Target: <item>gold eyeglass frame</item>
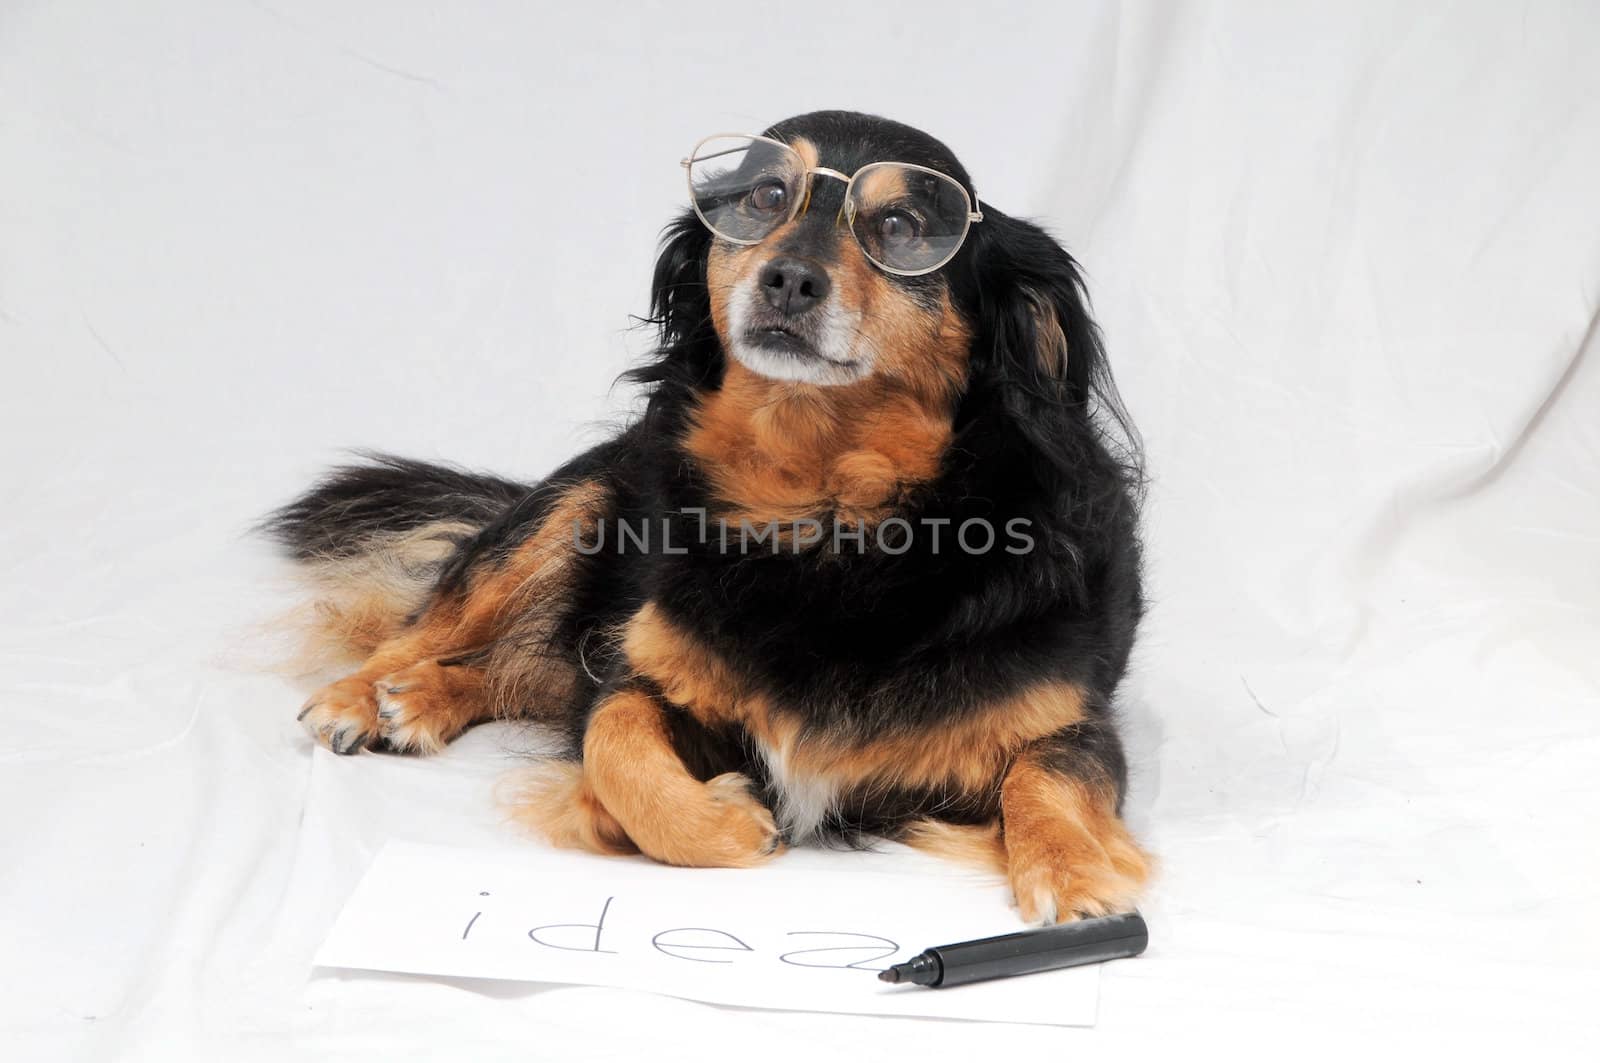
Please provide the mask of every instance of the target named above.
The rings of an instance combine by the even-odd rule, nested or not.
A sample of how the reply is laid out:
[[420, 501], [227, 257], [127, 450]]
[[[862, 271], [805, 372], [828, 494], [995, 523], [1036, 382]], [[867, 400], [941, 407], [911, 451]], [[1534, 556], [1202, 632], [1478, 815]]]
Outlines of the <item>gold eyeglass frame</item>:
[[[708, 142], [721, 139], [738, 139], [762, 142], [776, 147], [794, 158], [802, 177], [806, 179], [804, 196], [796, 196], [787, 217], [779, 225], [787, 224], [809, 207], [813, 175], [819, 175], [846, 182], [843, 209], [847, 228], [863, 254], [876, 267], [894, 275], [910, 277], [926, 275], [944, 267], [954, 258], [964, 244], [972, 224], [983, 220], [981, 205], [962, 183], [950, 175], [923, 165], [885, 160], [866, 164], [852, 174], [825, 167], [809, 167], [792, 145], [770, 137], [740, 133], [720, 133], [707, 136], [696, 143], [688, 156], [679, 161], [684, 168], [691, 206], [698, 217], [715, 236], [734, 244], [752, 246], [761, 243], [765, 236], [755, 239], [737, 239], [720, 233], [701, 209], [695, 193], [692, 165], [703, 160], [699, 153]], [[964, 228], [949, 254], [932, 266], [917, 270], [898, 269], [881, 262], [870, 253], [854, 230], [854, 204], [851, 194], [858, 178], [874, 168], [890, 166], [931, 174], [944, 180], [959, 190], [967, 207]], [[730, 149], [703, 157], [709, 159], [741, 149]]]

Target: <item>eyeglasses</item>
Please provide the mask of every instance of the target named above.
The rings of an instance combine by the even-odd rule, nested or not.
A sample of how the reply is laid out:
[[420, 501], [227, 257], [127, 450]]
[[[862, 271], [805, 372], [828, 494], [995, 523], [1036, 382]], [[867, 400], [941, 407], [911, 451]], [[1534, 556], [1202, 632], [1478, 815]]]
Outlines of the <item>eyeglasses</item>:
[[778, 140], [752, 135], [719, 134], [701, 140], [681, 165], [685, 168], [693, 209], [708, 228], [720, 238], [741, 245], [755, 245], [801, 213], [809, 203], [812, 174], [846, 182], [841, 216], [864, 254], [877, 267], [896, 276], [919, 276], [947, 265], [961, 247], [972, 224], [984, 217], [963, 185], [950, 176], [924, 166], [895, 162], [873, 162], [848, 175], [833, 169], [809, 166], [794, 148]]

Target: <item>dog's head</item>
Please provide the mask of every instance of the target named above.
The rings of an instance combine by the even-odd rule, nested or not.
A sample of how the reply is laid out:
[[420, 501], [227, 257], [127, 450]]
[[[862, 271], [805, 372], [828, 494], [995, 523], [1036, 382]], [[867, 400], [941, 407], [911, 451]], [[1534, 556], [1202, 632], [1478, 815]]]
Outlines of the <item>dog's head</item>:
[[[754, 224], [755, 243], [714, 237], [705, 262], [711, 313], [726, 354], [761, 376], [821, 386], [838, 386], [880, 376], [949, 389], [960, 380], [971, 331], [951, 301], [948, 280], [941, 269], [922, 273], [915, 246], [929, 241], [921, 227], [942, 224], [926, 216], [947, 200], [945, 244], [933, 257], [954, 249], [969, 221], [970, 179], [955, 157], [934, 138], [895, 123], [859, 115], [826, 113], [791, 119], [769, 129], [764, 135], [793, 149], [788, 164], [760, 142], [741, 156], [741, 173], [729, 173], [724, 180], [743, 201], [711, 212], [711, 219], [733, 218], [732, 226]], [[922, 189], [905, 188], [910, 176], [922, 177]], [[864, 169], [886, 161], [908, 166]], [[868, 257], [869, 248], [886, 264]]]
[[664, 334], [663, 363], [637, 374], [645, 380], [669, 380], [668, 360], [690, 363], [682, 378], [713, 385], [731, 361], [756, 375], [802, 388], [909, 392], [960, 421], [959, 406], [974, 391], [1087, 409], [1092, 390], [1115, 408], [1115, 399], [1075, 262], [1048, 234], [981, 201], [966, 169], [942, 142], [909, 126], [862, 113], [826, 111], [790, 118], [767, 129], [760, 140], [705, 141], [686, 162], [695, 206], [670, 228], [655, 273], [653, 307]]

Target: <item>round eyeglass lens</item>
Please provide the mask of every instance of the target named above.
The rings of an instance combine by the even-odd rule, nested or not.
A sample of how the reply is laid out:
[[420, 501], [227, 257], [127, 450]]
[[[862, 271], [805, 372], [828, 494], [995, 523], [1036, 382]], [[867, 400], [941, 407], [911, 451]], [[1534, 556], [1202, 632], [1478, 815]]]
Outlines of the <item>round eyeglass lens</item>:
[[970, 200], [960, 184], [946, 175], [902, 164], [877, 162], [857, 172], [851, 191], [851, 227], [867, 256], [887, 270], [912, 275], [930, 272], [947, 263], [959, 249], [969, 228]]
[[726, 136], [710, 138], [697, 146], [688, 166], [691, 197], [698, 215], [715, 234], [734, 242], [755, 244], [793, 216], [803, 189], [804, 167], [796, 152], [784, 145], [754, 137]]

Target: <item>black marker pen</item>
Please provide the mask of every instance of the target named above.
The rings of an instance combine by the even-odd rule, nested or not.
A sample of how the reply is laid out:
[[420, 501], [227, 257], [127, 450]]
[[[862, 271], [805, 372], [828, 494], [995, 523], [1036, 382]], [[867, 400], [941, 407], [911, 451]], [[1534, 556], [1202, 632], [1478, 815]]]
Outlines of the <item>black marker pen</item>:
[[942, 987], [1050, 970], [1140, 955], [1148, 945], [1148, 929], [1141, 915], [1130, 913], [1066, 923], [1058, 926], [931, 948], [906, 963], [894, 965], [878, 974], [880, 981]]

